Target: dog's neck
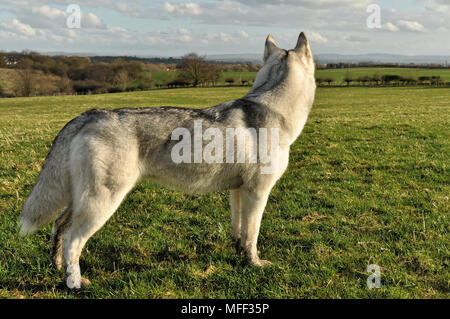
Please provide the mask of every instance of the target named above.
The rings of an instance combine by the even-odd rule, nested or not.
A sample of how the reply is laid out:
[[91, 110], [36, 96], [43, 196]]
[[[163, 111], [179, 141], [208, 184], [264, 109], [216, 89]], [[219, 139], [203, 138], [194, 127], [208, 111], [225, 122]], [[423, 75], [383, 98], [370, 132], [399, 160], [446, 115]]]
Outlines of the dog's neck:
[[287, 77], [281, 82], [267, 91], [257, 90], [252, 89], [245, 98], [249, 99], [266, 107], [277, 114], [282, 122], [280, 128], [286, 136], [288, 145], [292, 144], [300, 134], [306, 122], [314, 99], [315, 89], [315, 85], [314, 74], [306, 76], [303, 85], [299, 84], [293, 75]]

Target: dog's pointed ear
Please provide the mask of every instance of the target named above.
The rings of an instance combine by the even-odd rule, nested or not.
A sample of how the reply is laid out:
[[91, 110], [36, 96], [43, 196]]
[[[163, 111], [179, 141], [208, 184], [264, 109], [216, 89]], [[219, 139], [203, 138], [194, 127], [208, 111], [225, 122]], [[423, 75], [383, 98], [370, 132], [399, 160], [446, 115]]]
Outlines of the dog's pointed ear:
[[266, 62], [269, 57], [275, 52], [280, 50], [275, 43], [275, 42], [271, 34], [269, 34], [266, 40], [265, 45], [264, 56], [263, 61]]
[[303, 56], [311, 54], [310, 53], [309, 41], [308, 41], [304, 32], [301, 32], [298, 38], [298, 40], [294, 50], [299, 56]]

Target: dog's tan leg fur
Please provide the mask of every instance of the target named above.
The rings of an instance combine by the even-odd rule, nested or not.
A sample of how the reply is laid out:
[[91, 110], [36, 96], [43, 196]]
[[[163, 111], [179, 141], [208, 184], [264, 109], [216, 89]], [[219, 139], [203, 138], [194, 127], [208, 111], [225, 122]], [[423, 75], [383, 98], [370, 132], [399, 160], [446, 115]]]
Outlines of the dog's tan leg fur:
[[53, 263], [57, 269], [61, 269], [63, 266], [63, 251], [62, 247], [63, 237], [64, 232], [70, 227], [71, 223], [72, 206], [70, 204], [60, 215], [55, 221], [53, 227], [52, 231], [51, 250], [51, 259]]

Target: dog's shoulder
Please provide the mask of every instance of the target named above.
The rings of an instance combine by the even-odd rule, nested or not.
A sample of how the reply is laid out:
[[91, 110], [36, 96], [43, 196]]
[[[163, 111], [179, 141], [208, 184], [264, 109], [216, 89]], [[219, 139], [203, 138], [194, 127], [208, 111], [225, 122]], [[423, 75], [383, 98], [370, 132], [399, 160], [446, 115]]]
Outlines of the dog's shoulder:
[[203, 109], [205, 113], [215, 118], [215, 121], [230, 125], [238, 119], [240, 119], [244, 121], [247, 127], [259, 127], [264, 124], [267, 116], [268, 112], [267, 108], [262, 105], [258, 103], [248, 99], [243, 98], [241, 99], [233, 100], [209, 108]]

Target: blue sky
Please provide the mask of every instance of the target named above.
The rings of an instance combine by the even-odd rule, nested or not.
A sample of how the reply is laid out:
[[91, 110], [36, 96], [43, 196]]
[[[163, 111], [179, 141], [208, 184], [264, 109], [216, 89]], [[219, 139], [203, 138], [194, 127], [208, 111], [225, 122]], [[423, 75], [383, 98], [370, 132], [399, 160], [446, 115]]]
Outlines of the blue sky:
[[[450, 55], [450, 0], [300, 0], [186, 0], [156, 1], [73, 0], [35, 1], [19, 0], [0, 0], [0, 49], [5, 51], [29, 49], [44, 52], [56, 51], [113, 54], [176, 56], [193, 51], [203, 54], [227, 54], [262, 53], [264, 38], [271, 32], [280, 46], [286, 48], [293, 47], [299, 31], [306, 31], [315, 53], [339, 53], [343, 54], [384, 53], [415, 55], [421, 54]], [[71, 29], [66, 26], [67, 6], [73, 3], [78, 4], [82, 10], [81, 29]], [[379, 4], [381, 21], [380, 28], [369, 28], [366, 22], [369, 15], [366, 8], [371, 4]]]
[[409, 0], [378, 0], [380, 1], [375, 1], [373, 2], [378, 4], [382, 7], [386, 9], [393, 9], [404, 10], [414, 8], [419, 8], [424, 6], [425, 2], [425, 1], [419, 2], [421, 1]]

